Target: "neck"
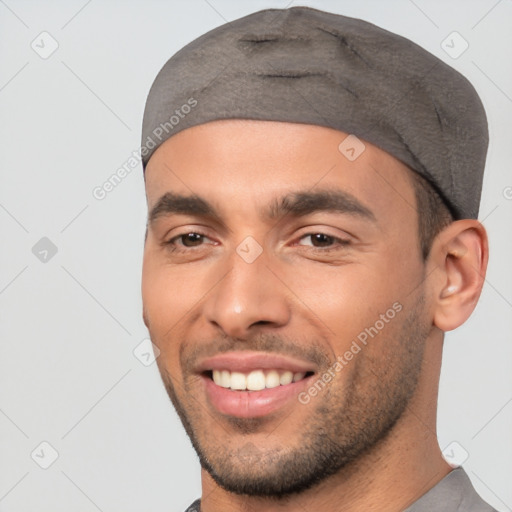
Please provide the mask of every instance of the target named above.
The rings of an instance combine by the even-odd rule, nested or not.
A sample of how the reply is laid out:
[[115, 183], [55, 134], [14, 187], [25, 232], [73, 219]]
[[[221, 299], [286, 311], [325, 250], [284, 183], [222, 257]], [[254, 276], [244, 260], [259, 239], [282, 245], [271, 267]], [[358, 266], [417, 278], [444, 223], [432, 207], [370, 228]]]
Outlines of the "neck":
[[279, 512], [320, 509], [326, 512], [335, 512], [341, 509], [345, 512], [356, 512], [368, 510], [378, 510], [382, 512], [394, 512], [405, 509], [436, 484], [453, 469], [443, 459], [438, 443], [436, 432], [436, 416], [441, 347], [436, 347], [437, 342], [442, 345], [442, 340], [433, 341], [426, 352], [420, 379], [415, 393], [404, 413], [386, 437], [363, 456], [345, 467], [339, 472], [310, 489], [299, 494], [273, 499], [232, 494], [220, 487], [203, 468], [202, 473], [202, 512], [258, 512], [262, 510], [269, 512]]

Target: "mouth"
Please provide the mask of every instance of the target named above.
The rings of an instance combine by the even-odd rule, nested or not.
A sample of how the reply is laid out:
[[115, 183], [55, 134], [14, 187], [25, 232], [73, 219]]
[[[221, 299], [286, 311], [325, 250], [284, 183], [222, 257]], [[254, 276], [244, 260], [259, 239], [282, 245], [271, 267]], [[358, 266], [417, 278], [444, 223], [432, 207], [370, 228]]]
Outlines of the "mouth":
[[272, 389], [281, 386], [286, 386], [292, 383], [298, 382], [314, 374], [312, 371], [304, 372], [293, 372], [289, 370], [269, 369], [271, 370], [258, 369], [247, 372], [243, 372], [224, 370], [213, 370], [205, 372], [204, 375], [212, 380], [218, 386], [235, 391], [250, 391], [248, 392], [260, 391], [264, 389]]
[[305, 389], [316, 372], [314, 367], [309, 362], [268, 354], [242, 352], [225, 354], [203, 361], [198, 370], [203, 382], [207, 401], [214, 410], [222, 415], [240, 418], [254, 418], [266, 416], [287, 406], [291, 407], [299, 405], [297, 398], [299, 393]]

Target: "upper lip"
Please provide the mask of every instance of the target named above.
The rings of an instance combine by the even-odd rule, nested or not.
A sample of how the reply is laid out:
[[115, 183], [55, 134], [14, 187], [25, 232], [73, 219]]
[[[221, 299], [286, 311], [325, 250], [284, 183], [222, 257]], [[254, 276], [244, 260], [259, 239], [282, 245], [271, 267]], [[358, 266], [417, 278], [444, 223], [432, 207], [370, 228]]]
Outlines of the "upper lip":
[[303, 372], [315, 372], [315, 368], [313, 364], [304, 360], [288, 356], [269, 353], [242, 351], [244, 352], [233, 352], [225, 353], [201, 360], [197, 367], [198, 373], [215, 370], [227, 370], [231, 372], [240, 372], [244, 373], [261, 369], [290, 371], [294, 373]]

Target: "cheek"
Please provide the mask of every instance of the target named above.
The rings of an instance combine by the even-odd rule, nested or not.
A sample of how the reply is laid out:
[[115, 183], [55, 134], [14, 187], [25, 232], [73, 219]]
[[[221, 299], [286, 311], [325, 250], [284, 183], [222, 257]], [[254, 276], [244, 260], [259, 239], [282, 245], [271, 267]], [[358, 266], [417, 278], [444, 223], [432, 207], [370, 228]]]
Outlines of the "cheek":
[[412, 279], [410, 272], [404, 265], [385, 265], [380, 257], [380, 262], [372, 261], [373, 257], [362, 263], [354, 263], [333, 267], [326, 266], [295, 268], [286, 281], [293, 284], [292, 289], [303, 304], [305, 309], [309, 310], [308, 316], [314, 315], [326, 331], [327, 338], [333, 339], [333, 348], [336, 353], [343, 352], [361, 332], [364, 340], [366, 330], [376, 326], [380, 332], [385, 330], [391, 333], [398, 309], [405, 304], [409, 290], [404, 286], [404, 282]]
[[142, 275], [142, 297], [145, 316], [152, 341], [160, 350], [160, 360], [170, 369], [179, 367], [179, 355], [180, 345], [178, 340], [183, 339], [182, 335], [186, 323], [194, 314], [194, 308], [198, 306], [205, 294], [202, 285], [190, 275], [175, 267], [163, 264], [158, 264], [150, 258], [145, 258]]
[[160, 333], [163, 329], [168, 330], [175, 324], [179, 323], [193, 306], [199, 302], [204, 293], [203, 287], [197, 275], [189, 269], [185, 269], [162, 262], [162, 258], [154, 257], [150, 254], [144, 257], [142, 276], [142, 296], [145, 312], [151, 328]]

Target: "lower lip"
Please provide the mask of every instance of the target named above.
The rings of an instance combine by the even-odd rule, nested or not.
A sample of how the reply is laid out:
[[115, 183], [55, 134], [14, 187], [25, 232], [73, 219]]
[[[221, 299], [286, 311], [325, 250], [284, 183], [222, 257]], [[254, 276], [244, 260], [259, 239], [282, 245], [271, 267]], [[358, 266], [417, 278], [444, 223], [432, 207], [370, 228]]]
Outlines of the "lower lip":
[[298, 394], [306, 387], [311, 376], [290, 384], [262, 390], [258, 391], [239, 391], [233, 390], [219, 386], [209, 377], [203, 375], [207, 396], [212, 405], [221, 413], [225, 415], [241, 418], [256, 418], [265, 416], [280, 409], [289, 403], [294, 401], [298, 403]]

